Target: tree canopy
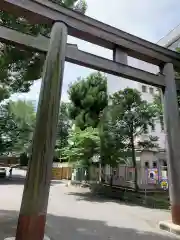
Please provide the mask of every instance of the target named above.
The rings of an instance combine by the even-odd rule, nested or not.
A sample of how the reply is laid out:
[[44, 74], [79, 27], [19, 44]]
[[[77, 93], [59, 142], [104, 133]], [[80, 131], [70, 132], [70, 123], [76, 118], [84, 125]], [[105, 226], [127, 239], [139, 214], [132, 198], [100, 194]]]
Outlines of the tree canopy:
[[115, 117], [113, 111], [115, 110], [110, 106], [105, 108], [102, 114], [101, 119], [101, 123], [99, 128], [101, 143], [101, 150], [100, 154], [101, 158], [101, 164], [103, 165], [107, 164], [113, 167], [115, 167], [120, 163], [124, 164], [128, 164], [128, 157], [130, 157], [129, 146], [128, 148], [127, 142], [126, 135], [124, 135], [123, 130], [120, 125], [118, 117]]
[[[0, 63], [0, 77], [1, 81], [0, 88], [0, 101], [10, 97], [11, 94], [15, 92], [28, 92], [30, 87], [35, 79], [39, 79], [41, 76], [42, 67], [44, 62], [45, 56], [39, 53], [31, 51], [27, 51], [23, 49], [19, 49], [13, 46], [6, 44], [0, 43], [0, 56], [1, 54]], [[0, 11], [0, 19], [1, 25], [10, 28], [20, 31], [20, 32], [36, 36], [40, 34], [49, 35], [51, 29], [45, 25], [35, 24], [30, 24], [25, 18], [21, 17], [16, 17], [4, 11]], [[70, 8], [83, 14], [86, 12], [87, 6], [85, 0], [52, 0], [56, 3], [65, 7]]]
[[123, 158], [126, 160], [130, 157], [132, 164], [135, 169], [135, 183], [137, 189], [137, 180], [136, 157], [136, 150], [138, 147], [150, 149], [149, 148], [157, 147], [156, 142], [158, 138], [153, 138], [149, 135], [149, 140], [143, 141], [139, 141], [138, 138], [143, 134], [148, 134], [148, 127], [154, 127], [154, 122], [157, 116], [157, 112], [153, 104], [151, 104], [146, 101], [142, 100], [141, 94], [136, 89], [126, 88], [123, 90], [119, 91], [115, 93], [111, 96], [111, 106], [109, 107], [105, 116], [105, 120], [103, 117], [103, 127], [104, 131], [102, 135], [102, 143], [103, 159], [106, 163], [107, 160], [110, 164], [110, 165], [115, 164]]
[[17, 132], [16, 133], [18, 132], [18, 128], [16, 122], [14, 122], [13, 117], [9, 114], [8, 107], [5, 105], [0, 105], [0, 154], [3, 155], [8, 154], [12, 151], [13, 145], [13, 143], [16, 139], [17, 135], [13, 133]]
[[78, 163], [79, 163], [83, 166], [88, 167], [92, 161], [93, 156], [97, 154], [99, 154], [100, 145], [100, 141], [98, 129], [97, 129], [90, 127], [86, 128], [85, 130], [81, 130], [81, 129], [76, 127], [74, 130], [72, 130], [68, 140], [69, 144], [64, 148], [63, 152], [64, 158], [71, 162]]
[[1, 146], [0, 148], [1, 154], [18, 154], [22, 152], [27, 150], [30, 146], [35, 123], [35, 120], [36, 116], [32, 102], [24, 101], [20, 100], [16, 102], [10, 101], [8, 103], [0, 105], [1, 109], [0, 122], [0, 138]]
[[69, 108], [70, 116], [71, 119], [74, 120], [75, 125], [83, 130], [88, 127], [98, 128], [96, 127], [98, 126], [100, 119], [100, 115], [103, 110], [107, 105], [108, 104], [107, 85], [107, 79], [104, 75], [99, 72], [95, 72], [91, 74], [86, 78], [79, 78], [75, 83], [71, 84], [68, 91], [70, 102], [71, 103]]
[[70, 132], [72, 127], [72, 123], [69, 118], [68, 108], [69, 104], [70, 103], [61, 102], [59, 116], [57, 130], [56, 146], [55, 150], [56, 154], [56, 156], [59, 160], [59, 156], [61, 158], [62, 153], [62, 149], [68, 145], [68, 141], [69, 135]]

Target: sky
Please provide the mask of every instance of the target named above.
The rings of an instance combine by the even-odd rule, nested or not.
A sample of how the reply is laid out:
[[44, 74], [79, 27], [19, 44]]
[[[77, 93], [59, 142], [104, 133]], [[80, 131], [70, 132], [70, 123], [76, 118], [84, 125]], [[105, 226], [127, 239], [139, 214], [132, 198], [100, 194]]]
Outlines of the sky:
[[[156, 43], [161, 38], [166, 35], [169, 31], [176, 27], [180, 22], [180, 0], [110, 0], [87, 0], [88, 9], [87, 10], [86, 15], [113, 26], [127, 32], [147, 40]], [[69, 84], [75, 81], [79, 77], [85, 77], [89, 75], [93, 70], [81, 67], [70, 63], [66, 63], [65, 67], [62, 94], [62, 100], [67, 102], [68, 98], [67, 91]], [[101, 56], [111, 59], [112, 53], [111, 51], [71, 37], [68, 37], [68, 42], [71, 43], [77, 44], [79, 49]], [[24, 99], [29, 100], [38, 101], [39, 94], [41, 82], [41, 80], [36, 80], [32, 86], [30, 92], [25, 94], [15, 94], [10, 98], [14, 100], [19, 99]]]

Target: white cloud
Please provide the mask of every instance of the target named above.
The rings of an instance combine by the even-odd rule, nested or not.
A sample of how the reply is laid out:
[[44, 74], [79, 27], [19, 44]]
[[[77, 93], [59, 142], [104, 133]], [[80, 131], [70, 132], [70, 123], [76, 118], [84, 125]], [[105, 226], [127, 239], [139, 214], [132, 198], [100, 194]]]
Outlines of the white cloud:
[[[135, 0], [137, 1], [129, 0], [87, 0], [88, 6], [87, 15], [98, 20], [128, 32], [137, 36], [141, 37], [150, 41], [156, 42], [173, 28], [179, 24], [179, 18], [180, 0]], [[88, 75], [92, 70], [74, 65], [66, 62], [64, 77], [62, 96], [62, 100], [67, 100], [67, 91], [69, 83], [75, 81], [79, 76], [84, 77]], [[85, 51], [109, 58], [111, 58], [112, 53], [108, 50], [104, 49], [83, 41], [70, 37], [69, 37], [67, 42], [77, 43], [79, 48]], [[21, 98], [32, 99], [37, 100], [38, 98], [40, 87], [40, 81], [36, 81], [28, 94], [17, 94], [13, 96], [13, 99]]]

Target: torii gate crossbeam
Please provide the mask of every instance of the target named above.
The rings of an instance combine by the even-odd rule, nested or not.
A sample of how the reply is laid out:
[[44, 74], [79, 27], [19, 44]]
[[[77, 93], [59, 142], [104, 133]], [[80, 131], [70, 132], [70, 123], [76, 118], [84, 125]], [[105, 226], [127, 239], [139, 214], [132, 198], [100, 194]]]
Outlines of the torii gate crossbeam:
[[[91, 68], [100, 71], [129, 79], [140, 82], [153, 85], [159, 87], [165, 87], [164, 79], [164, 75], [158, 75], [138, 69], [118, 62], [113, 61], [82, 51], [78, 50], [77, 45], [67, 44], [66, 53], [66, 61], [82, 66]], [[44, 53], [48, 52], [49, 40], [47, 37], [42, 36], [36, 37], [24, 34], [11, 29], [0, 26], [0, 39], [2, 42], [11, 44], [16, 46], [20, 48], [29, 49], [40, 52]], [[177, 80], [178, 89], [180, 87]]]
[[11, 13], [17, 16], [22, 16], [29, 20], [30, 22], [35, 23], [42, 23], [50, 25], [57, 21], [61, 21], [67, 24], [68, 28], [68, 34], [103, 47], [108, 48], [113, 50], [117, 47], [123, 48], [128, 55], [133, 57], [156, 65], [160, 65], [163, 63], [173, 62], [174, 67], [180, 68], [180, 55], [172, 51], [155, 44], [142, 39], [120, 30], [109, 25], [103, 23], [96, 20], [73, 11], [69, 9], [64, 8], [48, 0], [1, 0], [0, 9]]

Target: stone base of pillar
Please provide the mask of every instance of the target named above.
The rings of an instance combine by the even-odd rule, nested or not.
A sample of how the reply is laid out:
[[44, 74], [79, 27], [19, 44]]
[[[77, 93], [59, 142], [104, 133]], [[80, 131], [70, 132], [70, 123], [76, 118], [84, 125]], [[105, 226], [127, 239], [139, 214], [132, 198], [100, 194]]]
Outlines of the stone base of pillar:
[[177, 224], [172, 223], [172, 221], [160, 221], [159, 224], [159, 228], [162, 230], [167, 231], [169, 232], [177, 235], [180, 236], [180, 225], [175, 225]]
[[[9, 238], [5, 238], [4, 240], [15, 240], [15, 237], [7, 237]], [[44, 236], [44, 240], [49, 240], [51, 239], [47, 236]]]

